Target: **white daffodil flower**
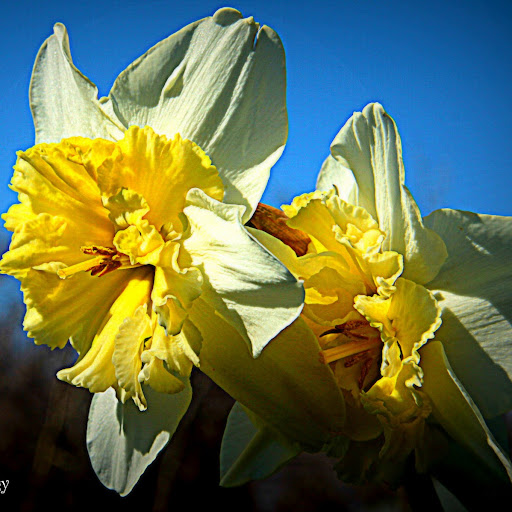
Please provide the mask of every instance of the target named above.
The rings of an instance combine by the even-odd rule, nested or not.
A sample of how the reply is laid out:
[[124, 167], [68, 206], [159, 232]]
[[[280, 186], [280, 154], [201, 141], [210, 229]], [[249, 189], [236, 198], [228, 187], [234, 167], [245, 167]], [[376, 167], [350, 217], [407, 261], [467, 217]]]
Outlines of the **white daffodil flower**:
[[214, 15], [191, 24], [157, 44], [120, 74], [106, 98], [97, 99], [97, 88], [73, 65], [65, 26], [57, 24], [36, 58], [30, 89], [37, 145], [19, 153], [11, 186], [20, 199], [4, 216], [7, 229], [13, 232], [11, 248], [3, 257], [0, 270], [20, 280], [27, 309], [24, 326], [36, 343], [62, 348], [69, 340], [80, 356], [73, 367], [59, 371], [58, 378], [94, 392], [87, 432], [87, 442], [92, 464], [102, 483], [125, 496], [173, 434], [191, 399], [189, 376], [193, 365], [202, 365], [202, 344], [207, 337], [210, 351], [225, 353], [225, 332], [208, 332], [216, 322], [226, 323], [251, 360], [260, 355], [266, 344], [298, 316], [303, 306], [303, 287], [278, 260], [249, 235], [244, 226], [253, 213], [268, 181], [270, 169], [282, 153], [287, 137], [284, 52], [277, 33], [232, 9], [220, 9]]
[[[274, 225], [257, 212], [253, 234], [304, 283], [306, 298], [302, 317], [292, 325], [304, 333], [296, 337], [317, 337], [320, 358], [332, 372], [333, 382], [325, 380], [324, 393], [330, 395], [334, 384], [344, 396], [344, 424], [323, 449], [340, 459], [337, 468], [341, 478], [359, 482], [367, 480], [401, 481], [408, 457], [415, 453], [416, 469], [426, 471], [442, 461], [442, 454], [428, 445], [439, 426], [491, 476], [487, 489], [500, 482], [509, 487], [512, 476], [511, 462], [485, 422], [512, 409], [512, 274], [509, 263], [512, 253], [512, 219], [444, 209], [423, 218], [405, 183], [400, 138], [394, 121], [379, 104], [370, 104], [360, 113], [355, 113], [334, 139], [330, 155], [323, 164], [315, 192], [297, 197], [276, 219]], [[268, 422], [258, 416], [258, 408], [236, 406], [230, 416], [223, 442], [221, 466], [224, 485], [237, 485], [251, 479], [266, 476], [299, 452], [295, 443], [308, 447], [291, 432], [287, 423]], [[303, 369], [301, 379], [313, 381], [315, 377]], [[269, 346], [277, 345], [285, 330]], [[310, 421], [305, 410], [302, 423]]]

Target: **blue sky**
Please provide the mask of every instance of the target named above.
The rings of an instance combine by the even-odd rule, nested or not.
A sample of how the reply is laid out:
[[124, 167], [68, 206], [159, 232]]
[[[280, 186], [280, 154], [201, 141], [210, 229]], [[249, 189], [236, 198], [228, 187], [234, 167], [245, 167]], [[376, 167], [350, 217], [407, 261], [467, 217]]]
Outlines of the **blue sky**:
[[[496, 1], [356, 1], [259, 1], [239, 0], [230, 5], [277, 30], [286, 48], [288, 76], [289, 140], [283, 156], [275, 168], [263, 201], [277, 206], [299, 194], [313, 189], [320, 165], [328, 153], [330, 142], [352, 112], [372, 101], [380, 101], [397, 122], [403, 141], [407, 181], [424, 214], [442, 206], [509, 216], [512, 212], [510, 201], [512, 158], [509, 139], [512, 129], [510, 86], [512, 82], [511, 32], [512, 8], [510, 2]], [[53, 23], [60, 21], [66, 24], [70, 35], [72, 53], [76, 66], [99, 87], [100, 95], [107, 95], [114, 78], [133, 60], [161, 39], [192, 21], [211, 14], [226, 3], [202, 0], [182, 2], [156, 0], [44, 1], [19, 0], [3, 6], [0, 36], [0, 48], [3, 60], [0, 87], [0, 210], [5, 211], [15, 198], [7, 188], [16, 151], [33, 145], [33, 129], [28, 103], [28, 87], [32, 65], [40, 44], [52, 33]]]

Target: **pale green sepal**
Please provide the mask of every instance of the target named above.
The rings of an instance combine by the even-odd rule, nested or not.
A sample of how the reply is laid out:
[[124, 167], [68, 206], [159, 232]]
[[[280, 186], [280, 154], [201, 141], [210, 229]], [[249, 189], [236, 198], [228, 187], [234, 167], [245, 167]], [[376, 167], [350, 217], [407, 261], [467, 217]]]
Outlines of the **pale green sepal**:
[[148, 410], [141, 412], [130, 399], [123, 405], [117, 398], [114, 390], [110, 388], [105, 392], [95, 394], [90, 407], [87, 429], [87, 446], [92, 466], [102, 484], [124, 496], [129, 494], [145, 470], [155, 459], [158, 454], [166, 445], [174, 433], [182, 417], [188, 408], [193, 394], [188, 379], [184, 390], [176, 394], [157, 393], [147, 386], [143, 389], [148, 403]]
[[446, 249], [438, 235], [424, 226], [419, 210], [412, 196], [405, 185], [401, 141], [394, 121], [377, 102], [366, 106], [361, 113], [356, 112], [339, 132], [331, 145], [331, 156], [325, 161], [318, 178], [317, 187], [322, 190], [329, 190], [335, 186], [341, 198], [348, 202], [364, 208], [378, 221], [380, 228], [387, 234], [382, 249], [395, 251], [403, 255], [405, 264], [403, 277], [421, 284], [433, 279], [446, 258]]
[[424, 379], [422, 388], [427, 394], [432, 402], [433, 408], [433, 415], [450, 436], [475, 455], [491, 471], [498, 477], [507, 478], [512, 482], [512, 464], [492, 435], [478, 409], [471, 398], [453, 372], [445, 355], [442, 342], [434, 340], [429, 342], [420, 349], [421, 355], [421, 366], [424, 372]]
[[115, 82], [110, 93], [110, 100], [104, 100], [104, 108], [115, 112], [125, 125], [151, 126], [156, 132], [172, 137], [179, 132], [182, 137], [194, 141], [208, 154], [222, 177], [226, 191], [225, 202], [245, 205], [244, 223], [250, 218], [267, 184], [270, 169], [282, 153], [287, 137], [286, 82], [284, 49], [277, 33], [265, 26], [261, 27], [251, 18], [242, 19], [242, 15], [234, 9], [221, 9], [212, 16], [191, 24], [157, 44], [123, 71]]
[[202, 269], [212, 292], [205, 291], [204, 297], [242, 336], [249, 344], [254, 357], [258, 356], [267, 344], [271, 340], [298, 317], [303, 307], [304, 295], [303, 287], [282, 264], [248, 233], [242, 223], [242, 215], [243, 207], [221, 203], [211, 198], [199, 189], [192, 189], [187, 196], [187, 205], [183, 211], [188, 219], [191, 233], [183, 242], [183, 247], [191, 256], [193, 265]]
[[449, 257], [436, 278], [427, 285], [433, 291], [442, 309], [442, 325], [437, 334], [443, 341], [447, 356], [454, 370], [485, 417], [492, 417], [506, 412], [512, 408], [512, 274], [510, 265], [512, 260], [512, 218], [484, 215], [447, 209], [435, 211], [425, 218], [425, 223], [439, 234], [447, 246]]
[[242, 405], [236, 402], [229, 414], [222, 441], [220, 459], [220, 485], [226, 487], [238, 486], [253, 480], [263, 479], [273, 474], [301, 452], [300, 446], [290, 442], [276, 432], [261, 425], [255, 425]]
[[432, 478], [433, 484], [437, 495], [443, 507], [443, 510], [451, 512], [468, 512], [468, 510], [458, 499], [453, 493], [444, 486], [441, 482], [434, 478]]
[[336, 435], [343, 431], [345, 423], [345, 402], [330, 367], [319, 360], [320, 347], [314, 334], [300, 317], [269, 343], [258, 359], [254, 359], [239, 333], [219, 315], [217, 310], [200, 297], [194, 303], [190, 311], [190, 319], [200, 330], [203, 340], [200, 356], [200, 369], [235, 399], [254, 412], [268, 424], [287, 438], [297, 440], [307, 451], [318, 451]]
[[75, 136], [116, 140], [122, 137], [123, 127], [115, 118], [111, 117], [103, 110], [97, 97], [98, 92], [97, 87], [74, 66], [70, 52], [68, 35], [64, 25], [58, 22], [54, 27], [54, 34], [44, 42], [35, 60], [30, 87], [30, 103], [35, 125], [37, 142], [58, 142], [64, 138]]

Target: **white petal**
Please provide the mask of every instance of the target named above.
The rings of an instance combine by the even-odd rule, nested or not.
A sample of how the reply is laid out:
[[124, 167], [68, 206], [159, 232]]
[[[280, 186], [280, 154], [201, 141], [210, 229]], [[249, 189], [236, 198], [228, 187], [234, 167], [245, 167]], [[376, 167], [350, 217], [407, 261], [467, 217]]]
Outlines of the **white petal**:
[[99, 479], [106, 487], [114, 490], [123, 496], [129, 494], [144, 471], [155, 459], [174, 433], [182, 417], [188, 408], [192, 394], [188, 381], [185, 390], [173, 395], [158, 393], [147, 386], [144, 390], [148, 403], [148, 411], [140, 412], [131, 400], [124, 404], [118, 401], [112, 388], [103, 393], [95, 394], [91, 404], [87, 429], [87, 446], [92, 466]]
[[444, 343], [447, 355], [457, 375], [462, 381], [484, 415], [490, 417], [507, 411], [512, 408], [512, 274], [510, 264], [512, 260], [512, 218], [477, 214], [446, 209], [436, 211], [425, 218], [425, 223], [439, 234], [446, 244], [449, 256], [438, 275], [428, 286], [434, 292], [443, 310], [442, 319], [443, 323], [437, 334]]
[[110, 93], [113, 108], [126, 125], [150, 125], [156, 132], [172, 136], [177, 132], [201, 146], [211, 158], [221, 175], [226, 187], [226, 202], [249, 206], [243, 222], [249, 219], [259, 200], [267, 183], [270, 169], [282, 153], [287, 136], [287, 116], [285, 98], [285, 71], [284, 52], [278, 36], [268, 27], [260, 27], [252, 18], [243, 19], [240, 13], [232, 9], [221, 9], [213, 16], [191, 24], [159, 43], [127, 68], [117, 79]]
[[44, 42], [36, 58], [30, 86], [30, 100], [36, 131], [36, 142], [58, 142], [63, 138], [74, 136], [93, 138], [117, 139], [122, 137], [122, 125], [104, 112], [97, 98], [98, 88], [74, 66], [70, 52], [68, 35], [64, 25], [57, 23], [54, 27], [54, 34]]
[[328, 191], [334, 187], [338, 192], [339, 196], [347, 202], [351, 204], [357, 204], [358, 198], [357, 182], [352, 171], [339, 162], [339, 158], [330, 154], [325, 160], [318, 176], [316, 188], [319, 190]]
[[268, 342], [298, 317], [302, 308], [304, 294], [302, 286], [276, 258], [251, 237], [242, 224], [242, 215], [243, 207], [224, 204], [212, 199], [199, 189], [192, 189], [187, 196], [188, 205], [184, 210], [191, 226], [191, 236], [182, 244], [191, 256], [193, 265], [201, 266], [214, 292], [203, 295], [214, 305], [230, 324], [234, 326], [251, 347], [252, 354], [257, 357]]
[[289, 442], [275, 432], [271, 432], [268, 428], [264, 428], [254, 425], [243, 406], [236, 402], [229, 414], [222, 441], [220, 459], [220, 469], [221, 485], [227, 487], [238, 486], [253, 480], [266, 478], [274, 473], [290, 460], [300, 453], [300, 447]]
[[405, 186], [401, 142], [395, 123], [380, 104], [368, 104], [361, 113], [355, 113], [340, 131], [331, 145], [331, 156], [327, 158], [318, 177], [317, 188], [327, 190], [336, 186], [341, 197], [348, 202], [364, 207], [378, 222], [380, 227], [387, 235], [382, 249], [395, 251], [404, 255], [405, 265], [403, 276], [418, 283], [424, 283], [434, 278], [446, 257], [446, 253], [444, 245], [437, 235], [423, 225], [419, 210], [411, 194]]
[[481, 462], [491, 471], [495, 471], [497, 476], [506, 477], [512, 481], [512, 464], [493, 437], [478, 409], [466, 391], [453, 372], [445, 356], [442, 343], [438, 341], [433, 341], [426, 344], [421, 350], [421, 365], [424, 372], [423, 388], [433, 402], [433, 414], [449, 435], [479, 458]]

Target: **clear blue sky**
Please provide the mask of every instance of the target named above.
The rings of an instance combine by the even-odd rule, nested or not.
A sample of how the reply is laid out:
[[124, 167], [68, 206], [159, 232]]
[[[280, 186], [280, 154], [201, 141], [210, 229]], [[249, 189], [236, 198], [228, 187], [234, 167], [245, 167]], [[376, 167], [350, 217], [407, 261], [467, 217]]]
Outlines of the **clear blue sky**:
[[[263, 201], [277, 206], [296, 195], [313, 189], [317, 173], [335, 134], [351, 113], [371, 101], [380, 101], [397, 122], [403, 140], [407, 181], [424, 214], [442, 206], [510, 216], [512, 212], [510, 200], [512, 159], [511, 143], [512, 125], [511, 87], [512, 79], [512, 3], [505, 1], [383, 1], [375, 0], [329, 1], [239, 0], [230, 5], [277, 30], [287, 51], [289, 124], [289, 141], [283, 157], [275, 168]], [[59, 20], [68, 27], [72, 53], [76, 66], [99, 87], [100, 95], [107, 95], [114, 79], [129, 63], [162, 38], [195, 20], [211, 14], [226, 3], [202, 0], [176, 2], [159, 0], [19, 1], [3, 4], [0, 37], [0, 48], [3, 61], [0, 86], [0, 210], [5, 211], [15, 197], [7, 188], [16, 151], [33, 145], [33, 129], [28, 104], [28, 86], [33, 62], [40, 45], [52, 32], [52, 25]]]

